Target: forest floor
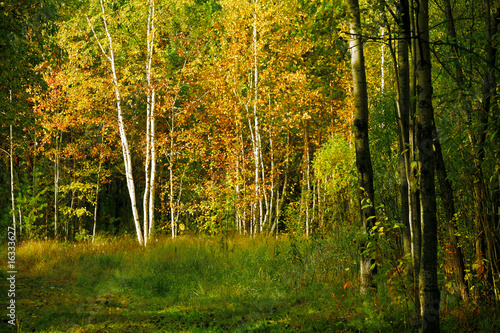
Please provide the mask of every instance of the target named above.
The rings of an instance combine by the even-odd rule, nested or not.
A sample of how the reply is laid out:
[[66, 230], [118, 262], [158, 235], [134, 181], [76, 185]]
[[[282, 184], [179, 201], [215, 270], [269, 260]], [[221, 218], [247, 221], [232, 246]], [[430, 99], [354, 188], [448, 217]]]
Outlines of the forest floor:
[[[280, 238], [216, 237], [180, 237], [174, 241], [165, 238], [155, 239], [145, 249], [138, 246], [135, 239], [128, 237], [96, 239], [95, 243], [87, 242], [72, 243], [48, 241], [28, 241], [18, 245], [16, 252], [16, 326], [9, 325], [5, 316], [5, 295], [1, 299], [2, 317], [0, 332], [291, 332], [416, 332], [417, 324], [412, 308], [411, 296], [404, 293], [395, 294], [385, 283], [379, 283], [379, 292], [360, 298], [357, 283], [356, 246], [349, 244], [352, 235], [343, 235], [342, 239], [327, 238], [313, 239], [285, 236]], [[500, 331], [499, 313], [492, 308], [459, 305], [446, 295], [441, 308], [441, 326], [445, 332]], [[6, 270], [1, 270], [2, 296], [7, 276]], [[1, 257], [6, 258], [6, 246], [2, 246]]]

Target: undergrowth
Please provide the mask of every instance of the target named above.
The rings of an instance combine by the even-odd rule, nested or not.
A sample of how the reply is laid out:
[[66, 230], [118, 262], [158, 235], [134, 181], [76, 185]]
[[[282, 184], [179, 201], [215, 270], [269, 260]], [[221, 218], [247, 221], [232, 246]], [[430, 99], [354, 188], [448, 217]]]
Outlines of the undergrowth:
[[[395, 276], [387, 275], [390, 283], [379, 277], [379, 290], [363, 297], [359, 296], [357, 247], [354, 243], [355, 233], [345, 229], [337, 236], [308, 239], [292, 235], [271, 238], [183, 236], [176, 239], [153, 238], [147, 248], [140, 248], [132, 238], [99, 238], [94, 242], [69, 243], [50, 241], [27, 241], [17, 247], [18, 285], [18, 332], [100, 332], [213, 332], [234, 331], [277, 332], [281, 331], [314, 332], [411, 332], [417, 329], [412, 302], [394, 292]], [[442, 326], [445, 331], [496, 330], [500, 324], [495, 311], [488, 312], [455, 304], [442, 310]]]

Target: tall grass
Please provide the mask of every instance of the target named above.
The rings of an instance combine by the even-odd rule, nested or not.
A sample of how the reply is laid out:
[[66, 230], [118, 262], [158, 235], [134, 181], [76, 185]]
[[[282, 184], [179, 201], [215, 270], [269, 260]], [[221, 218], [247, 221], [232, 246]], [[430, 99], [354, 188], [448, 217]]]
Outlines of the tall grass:
[[371, 332], [413, 331], [415, 327], [409, 314], [408, 304], [397, 301], [391, 297], [386, 284], [381, 279], [378, 293], [360, 298], [358, 291], [358, 253], [353, 230], [345, 229], [324, 238], [305, 238], [292, 235], [270, 238], [185, 236], [174, 240], [167, 238], [153, 239], [146, 249], [138, 246], [133, 238], [99, 238], [93, 243], [69, 243], [49, 241], [27, 241], [18, 248], [18, 263], [20, 275], [28, 284], [20, 302], [21, 327], [30, 330], [53, 332], [60, 331], [77, 331], [90, 332], [104, 330], [125, 332], [182, 331], [200, 332], [239, 331], [361, 331]]

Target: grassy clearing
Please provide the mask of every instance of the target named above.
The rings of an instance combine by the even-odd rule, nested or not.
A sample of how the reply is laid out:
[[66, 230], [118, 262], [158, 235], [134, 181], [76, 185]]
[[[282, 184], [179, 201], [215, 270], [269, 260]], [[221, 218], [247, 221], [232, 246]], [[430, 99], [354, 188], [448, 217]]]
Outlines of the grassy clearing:
[[[368, 332], [407, 332], [415, 330], [410, 302], [392, 297], [389, 289], [382, 283], [376, 295], [360, 298], [357, 293], [356, 247], [350, 244], [351, 235], [343, 233], [342, 238], [308, 239], [285, 236], [279, 239], [238, 237], [182, 237], [175, 240], [156, 239], [146, 249], [140, 248], [132, 238], [99, 239], [94, 243], [61, 243], [50, 241], [28, 241], [19, 246], [17, 252], [18, 280], [17, 311], [20, 332], [249, 332], [277, 332], [282, 331], [315, 332], [359, 331]], [[500, 322], [495, 315], [479, 316], [477, 311], [451, 306], [443, 312], [443, 328], [447, 331], [482, 329], [498, 329]]]

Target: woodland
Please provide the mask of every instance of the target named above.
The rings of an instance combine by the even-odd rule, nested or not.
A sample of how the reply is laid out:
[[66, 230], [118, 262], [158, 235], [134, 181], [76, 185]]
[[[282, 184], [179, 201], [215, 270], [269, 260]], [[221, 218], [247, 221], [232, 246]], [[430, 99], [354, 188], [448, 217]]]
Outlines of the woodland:
[[[161, 332], [284, 331], [381, 332], [500, 331], [500, 54], [500, 2], [493, 0], [0, 0], [0, 228], [3, 234], [14, 228], [18, 271], [18, 319], [15, 326], [0, 323], [8, 331], [73, 332]], [[1, 258], [7, 258], [7, 237], [2, 237]], [[2, 284], [9, 277], [2, 269]]]

